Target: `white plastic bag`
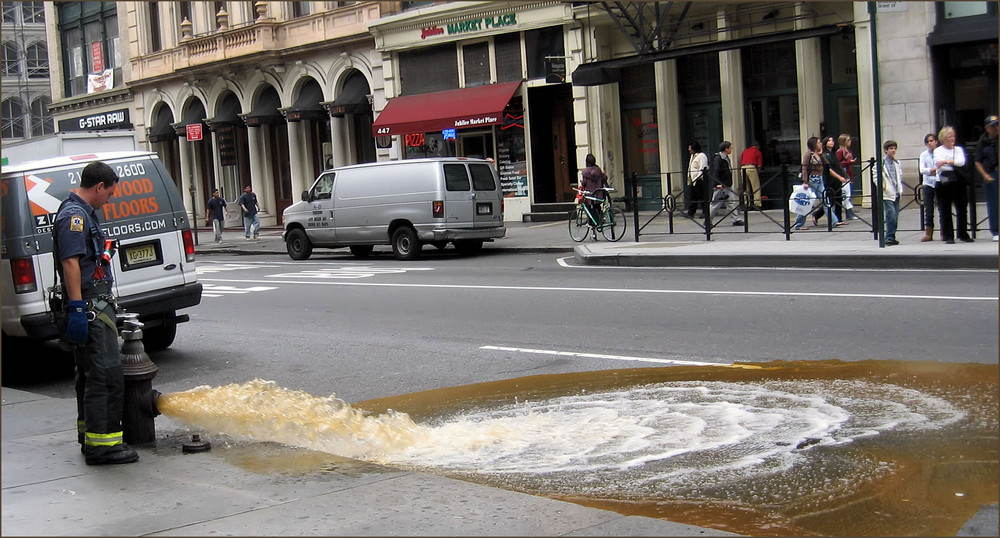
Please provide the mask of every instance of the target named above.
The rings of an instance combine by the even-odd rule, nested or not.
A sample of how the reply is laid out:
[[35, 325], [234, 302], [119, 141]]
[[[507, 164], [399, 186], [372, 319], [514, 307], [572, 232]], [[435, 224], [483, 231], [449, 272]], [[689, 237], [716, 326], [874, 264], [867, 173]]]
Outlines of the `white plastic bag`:
[[793, 187], [793, 191], [789, 198], [789, 210], [798, 215], [808, 215], [815, 206], [817, 199], [816, 193], [810, 188], [802, 184], [798, 184]]

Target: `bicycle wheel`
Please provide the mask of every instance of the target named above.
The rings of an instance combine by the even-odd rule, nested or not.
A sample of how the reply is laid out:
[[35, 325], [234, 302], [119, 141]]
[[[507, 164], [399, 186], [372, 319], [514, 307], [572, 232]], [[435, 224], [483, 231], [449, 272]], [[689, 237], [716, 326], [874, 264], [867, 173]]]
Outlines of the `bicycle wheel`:
[[605, 239], [612, 242], [616, 242], [620, 240], [624, 234], [627, 226], [627, 222], [623, 211], [618, 208], [614, 207], [605, 212], [605, 221], [601, 228], [601, 232]]
[[588, 215], [585, 210], [582, 204], [571, 211], [569, 217], [569, 233], [571, 238], [576, 242], [582, 242], [587, 238], [590, 228]]

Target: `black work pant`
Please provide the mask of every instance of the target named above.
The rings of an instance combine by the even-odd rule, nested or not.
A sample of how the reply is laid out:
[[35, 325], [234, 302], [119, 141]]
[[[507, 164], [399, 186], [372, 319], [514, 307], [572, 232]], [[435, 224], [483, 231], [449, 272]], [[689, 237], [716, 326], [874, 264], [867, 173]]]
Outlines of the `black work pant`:
[[[943, 240], [954, 240], [957, 232], [958, 238], [969, 238], [968, 229], [968, 218], [967, 214], [968, 202], [967, 185], [961, 181], [954, 181], [947, 183], [939, 183], [936, 188], [937, 193], [941, 231]], [[957, 222], [953, 223], [952, 212], [953, 205]]]
[[692, 185], [688, 185], [689, 195], [689, 202], [686, 209], [689, 217], [693, 218], [697, 209], [701, 208], [703, 213], [707, 213], [707, 208], [705, 202], [704, 192], [705, 188], [703, 181], [699, 181]]
[[[124, 379], [117, 330], [98, 318], [88, 323], [87, 341], [83, 346], [73, 346], [76, 369], [75, 385], [78, 413], [78, 431], [82, 425], [81, 442], [87, 447], [111, 446], [121, 443], [124, 394]], [[117, 319], [114, 309], [109, 305], [103, 312], [112, 320]]]

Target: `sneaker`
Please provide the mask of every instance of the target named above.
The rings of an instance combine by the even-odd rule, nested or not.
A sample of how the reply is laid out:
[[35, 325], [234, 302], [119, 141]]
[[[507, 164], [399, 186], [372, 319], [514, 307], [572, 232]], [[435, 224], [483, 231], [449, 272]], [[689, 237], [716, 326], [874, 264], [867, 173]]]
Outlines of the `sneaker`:
[[743, 226], [744, 224], [744, 222], [740, 220], [736, 220], [738, 221], [733, 221], [732, 224], [734, 226]]
[[886, 246], [893, 246], [901, 244], [896, 240], [894, 239], [888, 239], [884, 242]]
[[1000, 235], [993, 235], [992, 237], [992, 241], [995, 242], [996, 242], [1000, 241]]
[[253, 237], [254, 240], [259, 239], [259, 235], [258, 234], [254, 234]]
[[251, 237], [247, 236], [245, 239], [248, 241], [252, 240], [251, 239]]
[[856, 216], [853, 216], [849, 218], [849, 220], [856, 221], [861, 220], [861, 218]]

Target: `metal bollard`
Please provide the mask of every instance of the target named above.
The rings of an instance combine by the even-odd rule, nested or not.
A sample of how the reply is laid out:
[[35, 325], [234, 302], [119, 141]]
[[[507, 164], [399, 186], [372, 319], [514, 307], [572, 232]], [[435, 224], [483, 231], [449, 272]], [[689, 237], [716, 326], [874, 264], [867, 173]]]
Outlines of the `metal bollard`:
[[120, 352], [123, 369], [125, 390], [122, 423], [124, 442], [134, 445], [155, 444], [156, 437], [153, 419], [159, 414], [155, 402], [160, 393], [152, 389], [151, 382], [156, 374], [157, 368], [145, 351], [141, 340], [143, 323], [139, 321], [137, 313], [118, 313], [119, 325], [125, 327], [120, 331], [123, 341]]

